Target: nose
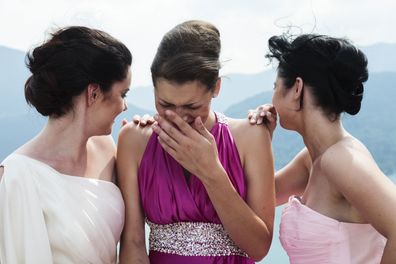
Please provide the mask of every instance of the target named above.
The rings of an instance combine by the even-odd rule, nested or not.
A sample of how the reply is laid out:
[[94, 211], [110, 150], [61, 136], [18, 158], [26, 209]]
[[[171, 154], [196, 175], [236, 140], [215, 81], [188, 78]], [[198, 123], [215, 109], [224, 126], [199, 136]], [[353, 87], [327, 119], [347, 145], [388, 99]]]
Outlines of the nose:
[[123, 100], [124, 106], [123, 111], [126, 111], [128, 108], [128, 104], [126, 100], [126, 99]]
[[177, 115], [179, 115], [184, 121], [189, 122], [190, 120], [191, 119], [189, 114], [181, 107], [176, 107], [175, 111]]

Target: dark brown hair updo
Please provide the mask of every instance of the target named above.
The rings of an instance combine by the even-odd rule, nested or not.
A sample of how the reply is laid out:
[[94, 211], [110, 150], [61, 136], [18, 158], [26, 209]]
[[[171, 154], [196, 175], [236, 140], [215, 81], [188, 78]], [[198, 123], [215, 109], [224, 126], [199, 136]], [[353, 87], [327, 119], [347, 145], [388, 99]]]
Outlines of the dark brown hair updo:
[[26, 59], [26, 63], [32, 74], [25, 83], [25, 98], [28, 103], [36, 108], [38, 112], [45, 116], [58, 117], [62, 116], [72, 109], [73, 105], [73, 99], [77, 96], [83, 93], [89, 84], [98, 84], [103, 93], [108, 92], [114, 82], [123, 80], [126, 76], [132, 61], [132, 55], [125, 45], [105, 32], [98, 30], [85, 27], [74, 26], [61, 29], [51, 35], [50, 39], [27, 54]]
[[[354, 115], [358, 113], [361, 107], [361, 103], [364, 89], [363, 84], [368, 78], [367, 59], [363, 52], [345, 39], [313, 34], [303, 34], [291, 41], [286, 35], [274, 36], [269, 39], [269, 46], [270, 52], [265, 56], [270, 59], [274, 58], [279, 62], [278, 69], [278, 75], [283, 78], [286, 87], [289, 88], [293, 85], [297, 77], [301, 77], [305, 84], [310, 85], [316, 104], [322, 108], [327, 115], [338, 118], [340, 113], [345, 112]], [[304, 107], [302, 103], [300, 107]]]
[[220, 39], [220, 34], [217, 28], [213, 25], [204, 21], [192, 20], [194, 21], [187, 21], [178, 25], [171, 30], [163, 37], [151, 66], [151, 70], [154, 87], [156, 87], [156, 81], [161, 78], [181, 84], [190, 81], [198, 81], [207, 87], [208, 90], [213, 90], [219, 77], [220, 64], [219, 59], [221, 46]]

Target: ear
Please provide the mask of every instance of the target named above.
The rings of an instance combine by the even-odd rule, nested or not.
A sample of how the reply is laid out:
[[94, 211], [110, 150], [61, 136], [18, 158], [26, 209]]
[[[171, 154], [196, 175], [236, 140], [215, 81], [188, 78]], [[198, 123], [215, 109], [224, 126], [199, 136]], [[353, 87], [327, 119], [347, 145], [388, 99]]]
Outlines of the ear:
[[212, 93], [212, 97], [215, 98], [217, 97], [220, 91], [221, 85], [221, 78], [218, 78], [216, 82], [215, 88], [214, 89]]
[[98, 84], [97, 84], [92, 83], [88, 85], [86, 93], [87, 97], [87, 102], [88, 106], [90, 106], [95, 103], [95, 102], [98, 98], [99, 97], [100, 89]]
[[303, 97], [304, 89], [304, 83], [301, 77], [297, 77], [295, 82], [292, 88], [293, 90], [293, 99], [300, 101], [300, 98]]

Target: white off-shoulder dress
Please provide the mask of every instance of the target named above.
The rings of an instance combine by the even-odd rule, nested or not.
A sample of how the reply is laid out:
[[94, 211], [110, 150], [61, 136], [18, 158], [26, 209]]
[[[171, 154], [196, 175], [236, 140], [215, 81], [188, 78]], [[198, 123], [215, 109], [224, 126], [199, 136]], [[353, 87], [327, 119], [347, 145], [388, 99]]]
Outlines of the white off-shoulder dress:
[[124, 223], [124, 204], [119, 188], [111, 182], [66, 175], [61, 173], [44, 163], [20, 154], [11, 154], [1, 164], [4, 168], [4, 173], [0, 183], [0, 263], [5, 264], [22, 263], [41, 264], [60, 263], [64, 264], [75, 263], [91, 263], [99, 264], [117, 263], [116, 248]]

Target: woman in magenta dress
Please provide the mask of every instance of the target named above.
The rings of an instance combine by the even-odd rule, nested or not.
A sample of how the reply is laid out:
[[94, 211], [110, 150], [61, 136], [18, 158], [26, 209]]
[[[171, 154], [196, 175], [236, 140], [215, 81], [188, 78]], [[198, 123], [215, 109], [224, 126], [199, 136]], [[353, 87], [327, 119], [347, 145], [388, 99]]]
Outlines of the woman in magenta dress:
[[[120, 259], [121, 263], [242, 263], [253, 263], [263, 258], [267, 253], [271, 243], [274, 212], [274, 176], [270, 133], [265, 127], [250, 126], [247, 120], [232, 120], [210, 109], [211, 100], [219, 94], [221, 81], [219, 75], [220, 34], [213, 25], [202, 21], [187, 21], [175, 27], [165, 35], [159, 47], [151, 68], [155, 92], [155, 101], [158, 112], [156, 117], [157, 123], [151, 127], [141, 128], [133, 124], [128, 124], [120, 133], [118, 145], [117, 162], [120, 184], [126, 206], [126, 221], [121, 242]], [[151, 228], [150, 236], [149, 255], [146, 251], [144, 227], [146, 221]]]
[[[380, 170], [366, 147], [343, 128], [340, 116], [344, 112], [354, 115], [359, 112], [364, 89], [363, 84], [368, 79], [367, 60], [364, 54], [347, 40], [320, 35], [302, 35], [291, 41], [283, 36], [272, 37], [269, 41], [270, 52], [267, 57], [279, 60], [278, 72], [272, 101], [280, 119], [280, 124], [283, 128], [296, 131], [303, 137], [305, 148], [286, 166], [276, 173], [276, 189], [277, 203], [282, 204], [288, 202], [283, 211], [280, 228], [280, 240], [289, 257], [292, 264], [340, 263], [345, 264], [359, 264], [396, 263], [396, 187]], [[276, 113], [268, 105], [265, 109]]]

